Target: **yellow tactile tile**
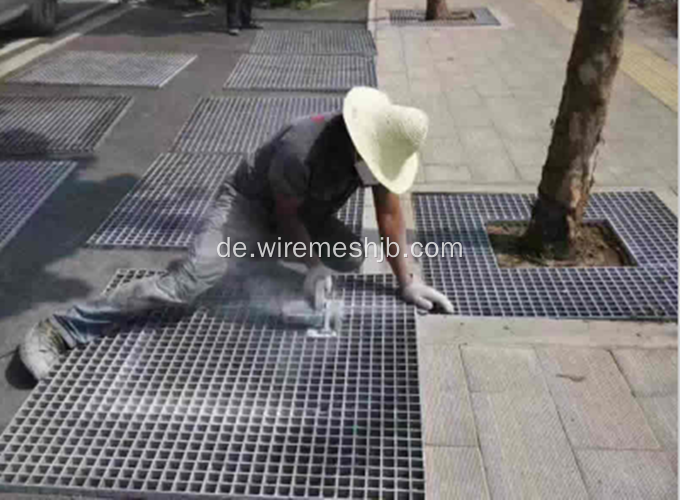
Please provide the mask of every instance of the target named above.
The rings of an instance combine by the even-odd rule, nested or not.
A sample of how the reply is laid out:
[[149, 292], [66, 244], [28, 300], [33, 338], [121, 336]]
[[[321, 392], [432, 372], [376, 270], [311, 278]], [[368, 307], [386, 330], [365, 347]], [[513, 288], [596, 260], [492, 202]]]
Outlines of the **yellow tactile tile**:
[[[632, 42], [624, 42], [624, 53], [620, 68], [634, 80], [667, 106], [677, 112], [678, 104], [677, 68], [673, 65], [646, 48]], [[576, 31], [578, 20], [579, 8], [576, 4], [564, 2], [563, 0], [532, 0], [537, 4], [541, 6], [545, 11], [566, 28], [572, 32]]]

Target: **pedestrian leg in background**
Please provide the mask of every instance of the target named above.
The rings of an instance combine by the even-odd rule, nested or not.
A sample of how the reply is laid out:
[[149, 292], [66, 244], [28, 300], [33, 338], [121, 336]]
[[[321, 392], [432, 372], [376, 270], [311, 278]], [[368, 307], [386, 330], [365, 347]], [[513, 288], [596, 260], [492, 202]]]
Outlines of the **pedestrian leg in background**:
[[233, 36], [237, 36], [239, 34], [242, 23], [241, 15], [243, 0], [225, 0], [226, 17], [228, 33]]

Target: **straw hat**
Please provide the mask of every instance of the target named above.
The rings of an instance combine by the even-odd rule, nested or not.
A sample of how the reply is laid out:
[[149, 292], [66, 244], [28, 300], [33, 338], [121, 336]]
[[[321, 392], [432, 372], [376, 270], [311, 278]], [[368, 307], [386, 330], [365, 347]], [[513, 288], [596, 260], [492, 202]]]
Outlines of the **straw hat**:
[[418, 159], [417, 152], [424, 142], [428, 131], [428, 116], [422, 111], [415, 108], [399, 106], [391, 103], [387, 95], [373, 88], [363, 87], [355, 87], [344, 97], [343, 116], [350, 136], [356, 149], [378, 181], [393, 193], [400, 194], [409, 189], [413, 183], [418, 169]]

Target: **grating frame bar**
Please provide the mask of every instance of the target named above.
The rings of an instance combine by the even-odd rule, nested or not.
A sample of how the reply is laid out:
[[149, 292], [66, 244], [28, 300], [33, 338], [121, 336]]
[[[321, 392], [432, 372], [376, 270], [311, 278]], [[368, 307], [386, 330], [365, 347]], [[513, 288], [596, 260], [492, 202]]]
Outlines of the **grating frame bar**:
[[198, 55], [173, 53], [121, 53], [98, 51], [66, 51], [49, 60], [30, 67], [8, 80], [12, 83], [54, 85], [63, 85], [124, 86], [161, 88], [196, 59]]
[[239, 60], [223, 87], [227, 89], [252, 90], [278, 90], [339, 91], [346, 91], [355, 86], [377, 87], [377, 78], [372, 57], [349, 55], [278, 55], [244, 54]]
[[373, 39], [369, 31], [354, 29], [350, 30], [291, 30], [281, 31], [267, 30], [258, 33], [249, 53], [260, 54], [295, 54], [342, 55], [354, 54], [373, 55], [377, 53]]
[[172, 150], [179, 152], [223, 153], [252, 153], [268, 138], [293, 119], [303, 116], [342, 110], [342, 98], [334, 96], [323, 97], [204, 97], [197, 104], [188, 120], [183, 126], [174, 141]]
[[0, 150], [3, 154], [26, 155], [61, 153], [77, 153], [90, 154], [96, 150], [131, 105], [133, 100], [130, 96], [42, 96], [6, 95], [0, 97]]
[[242, 157], [237, 155], [170, 154], [160, 155], [131, 191], [127, 194], [88, 240], [86, 245], [93, 247], [151, 248], [164, 249], [185, 248], [189, 246], [202, 216], [209, 208], [227, 176], [235, 171]]
[[500, 26], [500, 23], [487, 7], [464, 7], [458, 10], [472, 11], [471, 12], [475, 19], [450, 19], [427, 21], [425, 19], [425, 10], [417, 9], [393, 9], [389, 10], [389, 16], [390, 24], [399, 26], [410, 27], [448, 27], [452, 28], [461, 27], [479, 27]]
[[0, 161], [0, 251], [13, 238], [36, 211], [40, 208], [42, 204], [58, 187], [75, 168], [78, 164], [68, 161]]

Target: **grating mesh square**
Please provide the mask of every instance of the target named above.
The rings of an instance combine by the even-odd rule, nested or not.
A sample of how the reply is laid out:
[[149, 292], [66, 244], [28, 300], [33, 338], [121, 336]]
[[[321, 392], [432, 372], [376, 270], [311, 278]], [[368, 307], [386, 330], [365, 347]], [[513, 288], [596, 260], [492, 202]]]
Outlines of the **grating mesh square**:
[[342, 110], [342, 97], [206, 97], [201, 99], [176, 138], [173, 147], [173, 151], [212, 153], [253, 152], [267, 139], [290, 121], [297, 117]]
[[313, 498], [424, 499], [425, 488], [414, 310], [406, 307], [349, 310], [339, 337], [331, 339], [316, 339], [245, 309], [212, 308], [209, 300], [190, 311], [166, 309], [138, 318], [119, 334], [70, 352], [53, 376], [40, 382], [0, 437], [0, 488], [13, 491], [92, 493], [123, 498], [171, 495], [175, 498], [202, 498], [208, 494], [232, 498]]
[[[452, 18], [448, 19], [429, 21], [425, 21], [425, 10], [413, 9], [395, 9], [389, 10], [389, 18], [391, 24], [400, 25], [430, 27], [463, 27], [486, 26], [500, 26], [500, 23], [487, 7], [473, 7], [455, 10], [451, 12]], [[471, 13], [472, 17], [461, 16], [461, 14]]]
[[594, 193], [586, 214], [586, 221], [603, 220], [610, 224], [636, 262], [636, 267], [499, 269], [486, 229], [486, 224], [491, 221], [528, 221], [535, 196], [511, 194], [414, 194], [414, 203], [419, 241], [423, 243], [461, 242], [463, 257], [454, 256], [423, 257], [423, 272], [428, 282], [445, 292], [453, 302], [457, 314], [476, 316], [510, 316], [611, 319], [677, 319], [677, 253], [677, 218], [651, 191]]
[[135, 86], [160, 88], [191, 63], [198, 56], [186, 54], [156, 53], [118, 53], [95, 51], [67, 51], [47, 61], [42, 61], [8, 80], [15, 83], [118, 86]]
[[359, 237], [362, 235], [363, 223], [363, 214], [365, 191], [363, 188], [359, 188], [347, 201], [345, 205], [337, 212], [336, 217], [346, 225], [353, 233]]
[[5, 154], [25, 154], [36, 155], [48, 153], [91, 153], [96, 149], [132, 102], [132, 98], [123, 96], [0, 96], [0, 150]]
[[163, 154], [157, 159], [132, 190], [121, 201], [87, 242], [88, 246], [102, 246], [136, 248], [146, 247], [155, 248], [180, 248], [189, 246], [197, 225], [215, 197], [225, 178], [237, 168], [241, 156], [232, 155]]
[[355, 86], [377, 87], [377, 80], [372, 57], [351, 55], [337, 56], [313, 55], [272, 55], [246, 54], [241, 57], [225, 84], [225, 88], [249, 90], [296, 90], [341, 91], [349, 90]]
[[250, 51], [252, 53], [275, 54], [353, 54], [376, 55], [376, 49], [371, 34], [364, 30], [350, 29], [352, 30], [329, 30], [303, 31], [299, 30], [281, 31], [263, 31], [258, 33]]
[[4, 247], [38, 209], [41, 205], [76, 166], [75, 162], [59, 161], [0, 161], [0, 249]]

